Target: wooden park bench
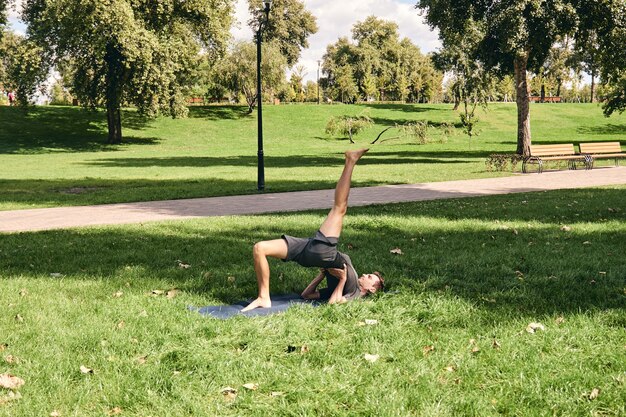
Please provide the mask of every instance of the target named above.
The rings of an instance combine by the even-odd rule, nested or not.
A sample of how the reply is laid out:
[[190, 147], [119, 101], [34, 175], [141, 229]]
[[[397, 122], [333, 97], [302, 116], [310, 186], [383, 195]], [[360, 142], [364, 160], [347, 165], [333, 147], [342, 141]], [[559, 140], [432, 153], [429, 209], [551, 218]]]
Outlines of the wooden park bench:
[[589, 160], [590, 169], [592, 168], [595, 159], [607, 159], [614, 158], [616, 167], [619, 165], [619, 158], [623, 158], [626, 157], [626, 153], [622, 152], [620, 142], [597, 142], [593, 143], [579, 143], [580, 153], [588, 156]]
[[574, 146], [571, 142], [570, 144], [542, 145], [530, 145], [530, 155], [523, 160], [522, 165], [522, 172], [527, 173], [527, 164], [538, 163], [538, 173], [543, 173], [543, 161], [562, 160], [567, 161], [569, 169], [576, 169], [576, 162], [584, 162], [586, 170], [591, 168], [591, 162], [588, 155], [576, 154]]

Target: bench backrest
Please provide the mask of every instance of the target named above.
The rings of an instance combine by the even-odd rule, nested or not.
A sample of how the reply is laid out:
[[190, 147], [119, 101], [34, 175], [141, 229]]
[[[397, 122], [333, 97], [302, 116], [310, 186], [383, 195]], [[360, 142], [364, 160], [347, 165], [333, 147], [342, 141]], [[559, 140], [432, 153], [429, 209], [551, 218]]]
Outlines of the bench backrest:
[[596, 142], [594, 143], [580, 143], [580, 153], [592, 154], [613, 153], [618, 153], [622, 152], [620, 142]]
[[571, 155], [575, 155], [574, 145], [572, 144], [539, 145], [530, 145], [530, 156], [550, 156]]

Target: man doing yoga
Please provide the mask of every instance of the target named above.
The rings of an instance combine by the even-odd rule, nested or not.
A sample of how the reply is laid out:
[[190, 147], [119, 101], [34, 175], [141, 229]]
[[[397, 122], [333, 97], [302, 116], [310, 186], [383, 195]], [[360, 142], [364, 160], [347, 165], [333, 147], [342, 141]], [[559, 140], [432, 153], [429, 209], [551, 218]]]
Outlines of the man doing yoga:
[[[281, 239], [262, 241], [255, 244], [253, 249], [254, 265], [258, 287], [258, 297], [241, 311], [243, 312], [258, 308], [266, 308], [271, 307], [269, 287], [270, 270], [267, 256], [287, 261], [293, 261], [303, 266], [321, 268], [320, 272], [302, 293], [302, 298], [327, 300], [331, 304], [362, 297], [383, 289], [384, 281], [379, 272], [358, 276], [348, 255], [337, 251], [337, 243], [342, 229], [343, 219], [347, 210], [352, 173], [356, 164], [367, 149], [345, 152], [345, 166], [335, 189], [334, 204], [327, 217], [314, 237], [306, 239], [283, 235]], [[318, 291], [317, 287], [325, 277], [327, 281], [327, 288]]]

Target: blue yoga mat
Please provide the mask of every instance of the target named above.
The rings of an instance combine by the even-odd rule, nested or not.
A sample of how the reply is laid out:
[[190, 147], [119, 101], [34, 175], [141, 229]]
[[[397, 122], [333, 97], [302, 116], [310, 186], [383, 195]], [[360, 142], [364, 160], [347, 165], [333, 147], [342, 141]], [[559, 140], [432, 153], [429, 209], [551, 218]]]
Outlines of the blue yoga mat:
[[243, 313], [240, 310], [249, 304], [253, 300], [242, 301], [235, 304], [199, 307], [190, 307], [190, 310], [196, 311], [202, 315], [219, 319], [227, 319], [236, 316], [252, 317], [269, 315], [283, 312], [295, 305], [306, 305], [317, 306], [323, 303], [316, 300], [306, 300], [301, 298], [299, 294], [288, 294], [279, 296], [271, 296], [272, 303], [272, 307], [268, 308], [259, 308]]

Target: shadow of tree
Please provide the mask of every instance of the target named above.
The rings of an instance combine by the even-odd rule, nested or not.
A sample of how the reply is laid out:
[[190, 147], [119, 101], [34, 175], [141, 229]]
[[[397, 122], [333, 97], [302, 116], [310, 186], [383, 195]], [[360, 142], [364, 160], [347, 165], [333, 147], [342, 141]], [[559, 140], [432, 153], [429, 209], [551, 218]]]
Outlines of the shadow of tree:
[[[0, 153], [9, 154], [15, 153], [24, 154], [33, 154], [53, 152], [116, 151], [128, 145], [144, 144], [149, 145], [158, 143], [160, 139], [129, 136], [124, 135], [124, 143], [120, 145], [110, 145], [106, 144], [108, 137], [106, 122], [106, 115], [100, 110], [93, 111], [75, 107], [35, 106], [26, 110], [15, 107], [9, 107], [1, 106], [0, 111]], [[136, 111], [130, 110], [123, 110], [122, 114], [123, 128], [138, 130], [144, 129], [148, 125], [148, 120], [138, 115]]]
[[[343, 233], [340, 249], [350, 255], [358, 271], [382, 270], [391, 286], [407, 294], [428, 291], [450, 293], [483, 307], [500, 312], [502, 319], [521, 313], [546, 314], [572, 312], [589, 309], [624, 309], [623, 278], [626, 274], [626, 266], [621, 256], [626, 250], [623, 227], [611, 230], [588, 227], [589, 222], [608, 221], [625, 222], [625, 210], [609, 212], [606, 208], [623, 202], [623, 189], [590, 189], [551, 192], [353, 208]], [[205, 294], [209, 298], [229, 303], [255, 295], [256, 287], [250, 249], [255, 241], [276, 238], [283, 233], [299, 236], [311, 236], [323, 219], [327, 211], [313, 211], [302, 214], [261, 215], [237, 219], [213, 219], [100, 229], [71, 230], [5, 235], [0, 242], [0, 267], [3, 276], [47, 277], [53, 272], [64, 273], [65, 279], [124, 280], [119, 273], [127, 266], [141, 270], [141, 276], [173, 283], [185, 291]], [[292, 264], [272, 261], [273, 275], [272, 290], [278, 293], [300, 291], [315, 272]], [[532, 226], [514, 233], [506, 222], [533, 222]], [[390, 255], [389, 249], [400, 246], [404, 255]], [[178, 268], [178, 259], [192, 266], [189, 270]], [[560, 224], [571, 224], [572, 232], [561, 231]], [[454, 222], [471, 219], [471, 227]], [[140, 279], [132, 285], [142, 287]]]
[[601, 135], [626, 135], [626, 124], [607, 124], [600, 126], [582, 126], [577, 128], [577, 132], [582, 134]]
[[210, 120], [236, 120], [246, 118], [254, 118], [256, 117], [254, 113], [248, 113], [248, 109], [247, 106], [221, 106], [194, 106], [189, 108], [189, 117], [194, 118], [200, 118]]

